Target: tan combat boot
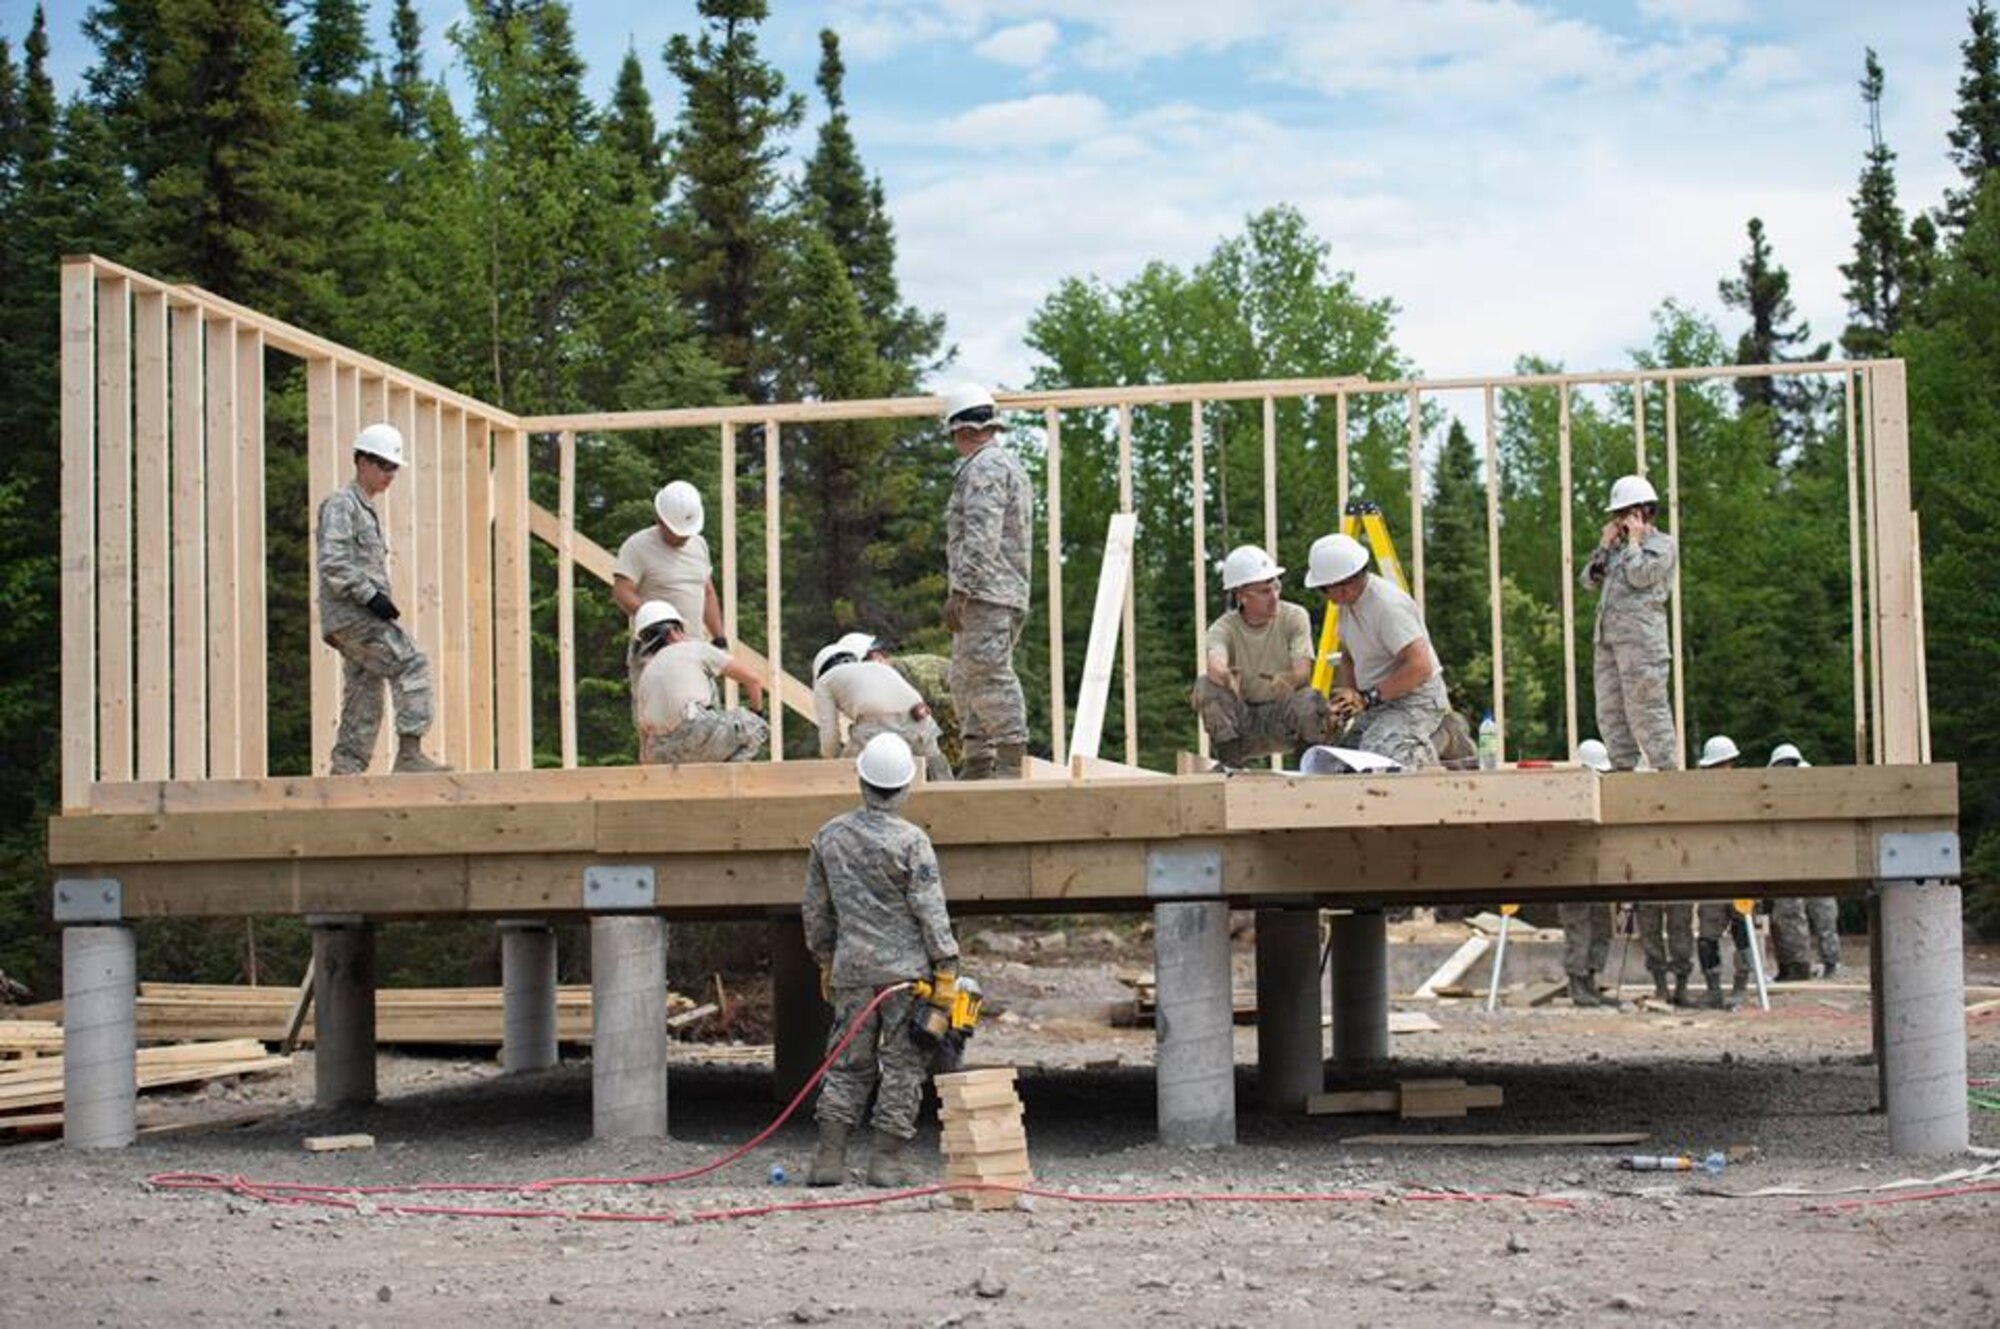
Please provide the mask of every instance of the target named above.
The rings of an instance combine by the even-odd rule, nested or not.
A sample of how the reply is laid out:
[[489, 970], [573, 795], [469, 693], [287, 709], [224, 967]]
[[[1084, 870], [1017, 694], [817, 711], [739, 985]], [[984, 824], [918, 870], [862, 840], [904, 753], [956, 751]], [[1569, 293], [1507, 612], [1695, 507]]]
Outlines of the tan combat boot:
[[902, 1154], [906, 1142], [903, 1138], [879, 1129], [873, 1133], [873, 1146], [867, 1174], [868, 1185], [880, 1188], [902, 1188], [910, 1185], [910, 1178]]
[[811, 1187], [823, 1187], [841, 1185], [846, 1181], [845, 1156], [850, 1127], [847, 1123], [824, 1120], [819, 1123], [818, 1143], [809, 1168], [806, 1184]]
[[399, 738], [398, 750], [392, 769], [394, 773], [431, 773], [452, 771], [453, 767], [429, 758], [421, 749], [422, 734], [401, 734]]

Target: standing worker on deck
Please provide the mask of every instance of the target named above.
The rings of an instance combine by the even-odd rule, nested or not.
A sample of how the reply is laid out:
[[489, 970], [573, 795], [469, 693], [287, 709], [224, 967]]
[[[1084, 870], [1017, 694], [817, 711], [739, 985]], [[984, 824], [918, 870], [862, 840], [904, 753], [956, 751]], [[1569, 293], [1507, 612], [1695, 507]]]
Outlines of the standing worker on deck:
[[[645, 602], [659, 600], [674, 605], [683, 626], [700, 624], [699, 638], [726, 647], [720, 604], [713, 583], [711, 554], [701, 533], [706, 519], [700, 492], [686, 480], [675, 480], [660, 488], [654, 500], [656, 523], [629, 536], [619, 547], [612, 584], [613, 599], [630, 621]], [[636, 633], [627, 648], [628, 681], [635, 697], [643, 662], [638, 658]]]
[[[642, 603], [633, 619], [633, 650], [641, 668], [635, 696], [635, 720], [640, 730], [640, 763], [649, 765], [749, 761], [762, 751], [769, 737], [768, 724], [758, 712], [763, 702], [763, 678], [712, 643], [687, 636], [679, 611], [670, 603], [662, 600]], [[718, 703], [716, 680], [727, 678], [744, 686], [750, 708], [723, 708]]]
[[[1564, 902], [1559, 905], [1559, 921], [1564, 934], [1564, 962], [1572, 1005], [1582, 1007], [1619, 1005], [1616, 993], [1608, 1001], [1598, 993], [1597, 979], [1607, 960], [1613, 931], [1613, 905], [1608, 902]], [[1611, 769], [1605, 746], [1594, 738], [1579, 743], [1576, 755], [1579, 765], [1601, 772]]]
[[388, 544], [374, 501], [388, 490], [404, 461], [404, 439], [393, 425], [378, 422], [361, 430], [353, 445], [354, 480], [322, 501], [316, 520], [316, 555], [322, 638], [343, 657], [343, 690], [339, 724], [328, 773], [335, 775], [364, 773], [372, 758], [381, 722], [385, 685], [393, 698], [398, 745], [392, 769], [399, 773], [450, 771], [420, 750], [433, 718], [433, 693], [427, 657], [397, 621], [401, 612], [389, 597]]
[[[1777, 981], [1806, 981], [1813, 977], [1812, 961], [1816, 949], [1821, 966], [1819, 977], [1831, 979], [1837, 974], [1840, 955], [1837, 900], [1832, 896], [1779, 898], [1772, 903], [1771, 926], [1777, 963]], [[1773, 768], [1783, 767], [1796, 768], [1810, 766], [1796, 745], [1782, 742], [1771, 753], [1767, 765]]]
[[1678, 770], [1681, 764], [1674, 726], [1671, 692], [1672, 655], [1667, 608], [1674, 581], [1678, 550], [1674, 538], [1653, 525], [1658, 505], [1658, 493], [1642, 475], [1626, 475], [1613, 482], [1607, 507], [1611, 517], [1601, 529], [1600, 541], [1579, 576], [1585, 588], [1601, 591], [1592, 639], [1597, 724], [1615, 770], [1634, 770], [1642, 754], [1655, 771]]
[[1368, 551], [1359, 541], [1341, 532], [1321, 537], [1310, 548], [1306, 586], [1320, 589], [1327, 602], [1340, 608], [1339, 626], [1342, 649], [1329, 704], [1336, 720], [1351, 720], [1337, 744], [1386, 756], [1410, 770], [1440, 765], [1433, 739], [1450, 706], [1441, 668], [1415, 600], [1392, 582], [1367, 571]]
[[[1752, 963], [1751, 948], [1755, 943], [1750, 919], [1736, 910], [1731, 900], [1707, 900], [1697, 907], [1698, 933], [1697, 944], [1706, 990], [1704, 1005], [1712, 1009], [1726, 1009], [1730, 1002], [1724, 998], [1721, 985], [1721, 939], [1726, 931], [1734, 938], [1735, 952], [1730, 999], [1740, 999], [1746, 990]], [[1697, 765], [1704, 770], [1732, 769], [1741, 753], [1730, 736], [1720, 734], [1708, 738]]]
[[822, 989], [835, 1009], [828, 1047], [834, 1048], [884, 988], [904, 985], [877, 1006], [827, 1073], [817, 1104], [818, 1142], [807, 1179], [812, 1187], [843, 1183], [848, 1135], [868, 1112], [874, 1139], [867, 1177], [873, 1187], [901, 1187], [910, 1183], [902, 1152], [914, 1131], [930, 1054], [912, 1037], [912, 1014], [918, 999], [906, 984], [928, 976], [934, 989], [930, 1001], [948, 1010], [957, 995], [958, 955], [933, 847], [925, 831], [898, 815], [916, 771], [913, 754], [900, 736], [884, 733], [870, 740], [856, 761], [863, 806], [826, 822], [811, 842], [802, 911], [806, 943], [822, 972]]
[[[873, 737], [886, 731], [901, 736], [925, 765], [928, 780], [951, 781], [953, 775], [940, 750], [940, 729], [922, 695], [888, 662], [876, 639], [865, 632], [851, 632], [818, 651], [813, 663], [813, 692], [821, 758], [856, 757]], [[851, 725], [843, 745], [839, 727], [844, 717]]]
[[1024, 468], [1015, 455], [995, 440], [1003, 428], [990, 393], [976, 385], [963, 385], [947, 395], [945, 419], [959, 458], [947, 511], [948, 594], [944, 622], [953, 635], [950, 687], [961, 717], [964, 761], [960, 779], [1017, 778], [1027, 747], [1026, 701], [1012, 660], [1029, 604], [1034, 494]]
[[1328, 742], [1333, 727], [1326, 698], [1308, 686], [1314, 662], [1311, 619], [1304, 607], [1280, 599], [1280, 579], [1284, 571], [1264, 549], [1247, 544], [1231, 551], [1222, 563], [1222, 585], [1232, 607], [1208, 626], [1205, 642], [1205, 673], [1196, 679], [1189, 699], [1211, 740], [1217, 762], [1234, 768], [1253, 758]]

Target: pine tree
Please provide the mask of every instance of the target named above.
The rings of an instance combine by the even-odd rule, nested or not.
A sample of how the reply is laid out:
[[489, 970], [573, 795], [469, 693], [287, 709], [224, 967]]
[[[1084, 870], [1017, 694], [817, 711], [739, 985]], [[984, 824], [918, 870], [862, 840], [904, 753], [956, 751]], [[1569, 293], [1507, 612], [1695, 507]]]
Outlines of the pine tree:
[[17, 183], [22, 149], [23, 113], [20, 74], [13, 60], [11, 45], [4, 37], [0, 37], [0, 208], [5, 206]]
[[896, 370], [892, 391], [910, 391], [936, 360], [943, 335], [943, 315], [926, 314], [902, 303], [896, 272], [896, 243], [880, 179], [867, 174], [854, 139], [844, 101], [844, 69], [836, 32], [821, 31], [821, 60], [816, 80], [829, 114], [819, 131], [815, 152], [805, 163], [802, 198], [806, 209], [828, 237], [842, 260], [881, 359]]
[[1919, 213], [1912, 219], [1907, 242], [1901, 307], [1905, 326], [1920, 321], [1925, 302], [1935, 282], [1941, 247], [1940, 237], [1936, 224], [1927, 213]]
[[[1453, 418], [1434, 467], [1426, 509], [1426, 623], [1439, 660], [1443, 663], [1454, 706], [1476, 715], [1490, 704], [1490, 624], [1485, 529], [1485, 491], [1477, 452], [1462, 423]], [[1486, 659], [1489, 691], [1474, 695], [1468, 685], [1479, 673], [1472, 667]]]
[[704, 29], [696, 41], [677, 33], [664, 49], [667, 66], [683, 87], [682, 111], [673, 135], [674, 163], [682, 188], [672, 212], [668, 247], [675, 259], [682, 292], [715, 358], [728, 366], [732, 390], [745, 400], [768, 400], [770, 391], [759, 330], [767, 315], [779, 221], [772, 203], [785, 135], [798, 126], [805, 114], [802, 99], [786, 92], [783, 77], [758, 54], [756, 28], [769, 15], [766, 0], [698, 0]]
[[1989, 170], [2000, 164], [2000, 22], [1987, 0], [1977, 0], [1968, 12], [1969, 36], [1961, 45], [1963, 64], [1954, 126], [1948, 133], [1951, 157], [1966, 185], [1962, 189], [1947, 191], [1942, 220], [1953, 233], [1964, 229], [1977, 189]]
[[608, 145], [624, 160], [630, 177], [620, 200], [642, 199], [651, 207], [663, 203], [671, 186], [671, 175], [665, 160], [663, 140], [652, 110], [651, 98], [645, 84], [643, 68], [636, 52], [628, 50], [619, 70], [611, 106], [605, 116], [604, 135]]
[[398, 132], [406, 138], [415, 138], [423, 127], [429, 87], [423, 76], [422, 59], [422, 25], [412, 0], [396, 0], [391, 22], [391, 37], [395, 52], [390, 74], [390, 88]]
[[308, 0], [306, 32], [298, 47], [298, 70], [301, 81], [308, 89], [337, 87], [358, 79], [373, 55], [366, 33], [363, 7], [359, 0]]
[[1895, 153], [1884, 143], [1881, 127], [1883, 72], [1872, 47], [1866, 53], [1861, 92], [1868, 111], [1870, 144], [1857, 192], [1850, 201], [1857, 230], [1854, 259], [1840, 268], [1847, 281], [1846, 298], [1851, 318], [1840, 340], [1846, 353], [1857, 358], [1887, 356], [1902, 321], [1903, 287], [1910, 243], [1897, 197], [1894, 170]]
[[[1738, 277], [1717, 283], [1724, 306], [1741, 310], [1751, 321], [1737, 342], [1735, 364], [1746, 365], [1825, 360], [1831, 348], [1825, 343], [1812, 344], [1810, 325], [1798, 316], [1790, 295], [1789, 272], [1775, 261], [1760, 218], [1751, 218], [1747, 227], [1751, 251], [1741, 260]], [[1812, 429], [1821, 396], [1814, 387], [1795, 379], [1772, 376], [1745, 376], [1736, 380], [1737, 399], [1744, 410], [1760, 408], [1769, 413], [1775, 456], [1799, 444]]]

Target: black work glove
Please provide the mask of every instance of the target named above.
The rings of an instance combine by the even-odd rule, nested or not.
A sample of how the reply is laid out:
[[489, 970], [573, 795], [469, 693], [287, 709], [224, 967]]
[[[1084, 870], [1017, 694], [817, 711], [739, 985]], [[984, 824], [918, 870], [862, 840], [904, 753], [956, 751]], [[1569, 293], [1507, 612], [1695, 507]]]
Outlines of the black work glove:
[[719, 649], [727, 649], [729, 643], [727, 637], [721, 634], [717, 634], [712, 640], [712, 644]]
[[367, 608], [379, 618], [385, 621], [394, 621], [400, 617], [400, 612], [388, 595], [377, 591], [367, 603]]

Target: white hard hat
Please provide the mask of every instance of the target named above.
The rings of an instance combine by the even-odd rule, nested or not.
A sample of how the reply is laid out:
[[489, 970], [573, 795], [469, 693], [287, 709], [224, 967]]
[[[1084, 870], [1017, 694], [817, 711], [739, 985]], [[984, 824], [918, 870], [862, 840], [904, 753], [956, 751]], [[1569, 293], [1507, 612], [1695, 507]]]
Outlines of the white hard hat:
[[1608, 772], [1613, 769], [1606, 745], [1597, 738], [1581, 740], [1576, 751], [1576, 760], [1582, 766], [1601, 772]]
[[1812, 764], [1804, 760], [1801, 750], [1794, 744], [1788, 742], [1779, 744], [1772, 750], [1767, 765], [1774, 767], [1779, 766], [1789, 766], [1808, 767]]
[[385, 422], [377, 422], [362, 429], [354, 441], [353, 450], [366, 454], [398, 467], [403, 466], [405, 459], [403, 435], [395, 426]]
[[990, 392], [980, 384], [964, 383], [953, 387], [945, 395], [944, 418], [948, 429], [954, 432], [963, 429], [1007, 428], [998, 417], [996, 404]]
[[699, 491], [689, 481], [677, 480], [667, 484], [656, 494], [655, 509], [659, 518], [673, 534], [684, 538], [700, 534], [704, 524], [704, 506]]
[[1640, 504], [1655, 504], [1659, 502], [1658, 495], [1652, 484], [1641, 475], [1623, 475], [1612, 484], [1606, 511], [1615, 513]]
[[856, 760], [856, 768], [861, 780], [868, 785], [883, 790], [897, 790], [907, 787], [915, 777], [916, 764], [908, 743], [900, 735], [884, 732], [870, 739]]
[[656, 625], [665, 624], [684, 626], [685, 622], [678, 610], [667, 600], [649, 600], [642, 603], [634, 615], [632, 623], [632, 635], [637, 638]]
[[1244, 545], [1231, 550], [1223, 561], [1221, 569], [1223, 587], [1226, 591], [1275, 579], [1283, 575], [1284, 569], [1276, 564], [1265, 550], [1253, 545]]
[[813, 662], [812, 679], [817, 680], [829, 666], [845, 657], [849, 661], [862, 661], [876, 647], [876, 639], [872, 635], [858, 631], [848, 633], [824, 647], [816, 655]]
[[1698, 764], [1700, 768], [1709, 768], [1737, 759], [1740, 755], [1738, 747], [1729, 736], [1720, 734], [1710, 737], [1705, 743]]
[[1310, 548], [1308, 570], [1305, 583], [1308, 588], [1318, 588], [1342, 582], [1362, 571], [1367, 566], [1369, 555], [1367, 549], [1357, 540], [1342, 532], [1320, 537]]

